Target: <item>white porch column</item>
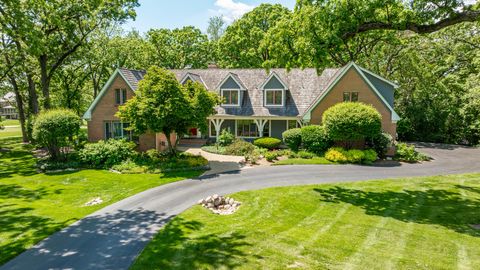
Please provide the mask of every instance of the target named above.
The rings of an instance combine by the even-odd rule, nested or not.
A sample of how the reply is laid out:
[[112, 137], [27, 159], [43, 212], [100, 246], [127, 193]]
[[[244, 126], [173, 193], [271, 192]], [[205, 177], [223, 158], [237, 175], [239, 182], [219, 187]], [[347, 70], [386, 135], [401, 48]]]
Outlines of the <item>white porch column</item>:
[[265, 126], [268, 121], [267, 119], [256, 119], [254, 120], [257, 126], [257, 127], [259, 134], [260, 137], [263, 137], [263, 131]]
[[211, 122], [214, 126], [216, 134], [216, 141], [220, 140], [219, 139], [221, 128], [221, 126], [224, 121], [224, 119], [212, 119], [210, 120]]
[[297, 122], [301, 128], [302, 127], [304, 126], [304, 122], [301, 120], [297, 120]]

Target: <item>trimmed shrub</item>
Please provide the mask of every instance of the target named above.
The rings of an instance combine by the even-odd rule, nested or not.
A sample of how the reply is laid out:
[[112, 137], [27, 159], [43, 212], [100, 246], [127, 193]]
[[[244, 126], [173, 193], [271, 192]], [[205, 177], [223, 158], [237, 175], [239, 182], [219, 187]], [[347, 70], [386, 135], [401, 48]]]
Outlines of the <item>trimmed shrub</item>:
[[344, 149], [339, 147], [333, 147], [335, 148], [330, 148], [325, 154], [325, 158], [330, 161], [335, 162], [344, 163], [348, 161]]
[[136, 156], [135, 147], [136, 147], [135, 143], [127, 141], [124, 139], [119, 140], [115, 139], [110, 139], [106, 141], [101, 140], [96, 143], [90, 143], [86, 144], [84, 148], [80, 150], [78, 154], [81, 161], [87, 165], [95, 167], [105, 167], [109, 168], [113, 165], [118, 164], [128, 159]]
[[383, 132], [368, 140], [368, 146], [375, 150], [377, 154], [381, 157], [385, 157], [386, 154], [389, 147], [393, 146], [393, 141], [394, 143], [393, 137], [388, 133]]
[[363, 160], [365, 156], [363, 151], [361, 150], [353, 149], [345, 152], [347, 159], [348, 162], [351, 163], [362, 163]]
[[370, 164], [374, 162], [378, 159], [378, 156], [375, 150], [371, 149], [368, 149], [363, 151], [364, 155], [363, 161], [361, 161], [365, 164]]
[[252, 144], [241, 139], [236, 138], [230, 145], [228, 145], [225, 149], [225, 154], [229, 155], [244, 156], [247, 154], [251, 153], [255, 150], [255, 146]]
[[32, 135], [34, 140], [41, 146], [47, 148], [51, 159], [56, 160], [60, 159], [62, 155], [62, 147], [72, 146], [74, 137], [79, 133], [81, 122], [80, 117], [70, 110], [64, 109], [58, 109], [56, 110], [49, 110], [39, 114], [35, 121]]
[[264, 137], [254, 140], [253, 144], [258, 147], [264, 148], [272, 150], [272, 149], [276, 149], [281, 144], [281, 140], [276, 138], [267, 137]]
[[311, 159], [315, 157], [316, 155], [313, 153], [305, 151], [299, 151], [297, 154], [298, 157], [304, 159]]
[[230, 144], [234, 141], [235, 137], [234, 136], [230, 131], [229, 129], [224, 129], [220, 132], [222, 133], [219, 135], [218, 141], [217, 143], [221, 146], [226, 146]]
[[302, 143], [301, 129], [299, 128], [295, 128], [287, 130], [281, 134], [284, 142], [290, 149], [294, 151], [298, 151], [299, 150]]
[[373, 106], [357, 102], [342, 102], [331, 107], [325, 111], [322, 118], [322, 122], [329, 137], [336, 141], [352, 142], [369, 138], [373, 138], [377, 136], [381, 133], [381, 115]]
[[272, 161], [277, 159], [278, 157], [278, 153], [275, 152], [277, 151], [273, 151], [265, 153], [265, 159], [270, 162], [272, 162]]
[[322, 153], [329, 148], [332, 144], [332, 142], [327, 135], [324, 128], [318, 125], [312, 125], [308, 126], [301, 127], [301, 139], [304, 150], [318, 154]]

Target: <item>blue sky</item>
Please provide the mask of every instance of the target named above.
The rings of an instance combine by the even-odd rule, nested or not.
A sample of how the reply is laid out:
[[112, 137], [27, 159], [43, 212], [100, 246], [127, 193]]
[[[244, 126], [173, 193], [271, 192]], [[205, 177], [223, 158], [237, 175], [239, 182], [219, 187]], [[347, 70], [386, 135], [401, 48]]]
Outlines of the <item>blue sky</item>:
[[143, 33], [147, 31], [151, 28], [169, 28], [171, 29], [191, 25], [195, 26], [205, 32], [207, 27], [208, 19], [213, 16], [222, 15], [228, 23], [262, 3], [279, 3], [291, 9], [294, 7], [296, 0], [139, 0], [140, 6], [136, 10], [137, 16], [135, 21], [130, 21], [123, 25], [123, 28], [128, 31], [133, 28]]

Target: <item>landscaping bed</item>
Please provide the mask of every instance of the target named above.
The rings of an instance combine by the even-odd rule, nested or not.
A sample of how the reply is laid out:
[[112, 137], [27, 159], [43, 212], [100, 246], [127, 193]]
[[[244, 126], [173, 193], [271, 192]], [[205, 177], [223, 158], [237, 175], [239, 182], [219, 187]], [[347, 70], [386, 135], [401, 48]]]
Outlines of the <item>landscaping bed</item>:
[[143, 251], [131, 269], [286, 269], [290, 268], [309, 269], [458, 269], [460, 265], [473, 267], [480, 264], [480, 230], [476, 227], [480, 222], [478, 215], [480, 211], [480, 174], [456, 175], [356, 182], [350, 183], [271, 188], [262, 190], [241, 192], [228, 196], [242, 202], [242, 206], [232, 215], [220, 216], [201, 206], [195, 206], [175, 218], [162, 229]]

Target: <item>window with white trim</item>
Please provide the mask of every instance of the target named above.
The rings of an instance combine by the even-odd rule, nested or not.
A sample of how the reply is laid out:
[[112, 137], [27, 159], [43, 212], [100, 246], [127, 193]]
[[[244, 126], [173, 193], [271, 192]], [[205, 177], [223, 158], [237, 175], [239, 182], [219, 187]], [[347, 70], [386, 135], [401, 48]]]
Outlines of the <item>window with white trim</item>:
[[236, 90], [227, 89], [223, 89], [222, 92], [222, 96], [224, 99], [222, 105], [233, 106], [239, 106], [240, 104], [239, 100], [240, 98], [240, 90], [234, 89]]
[[108, 121], [104, 122], [104, 139], [108, 139], [112, 138], [117, 139], [125, 138], [129, 140], [132, 140], [132, 132], [131, 130], [127, 130], [129, 126], [129, 123], [126, 123], [118, 121]]
[[283, 102], [284, 98], [283, 99], [284, 90], [276, 90], [278, 89], [273, 90], [269, 89], [265, 89], [265, 105], [268, 106], [283, 106]]
[[121, 105], [125, 103], [127, 99], [127, 93], [126, 89], [115, 89], [115, 104], [117, 105]]

